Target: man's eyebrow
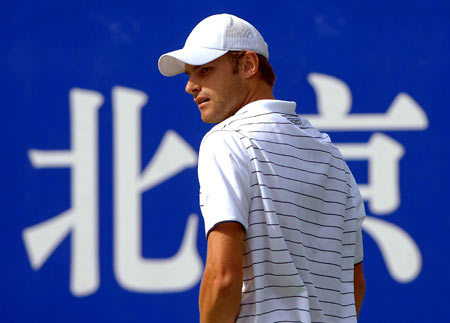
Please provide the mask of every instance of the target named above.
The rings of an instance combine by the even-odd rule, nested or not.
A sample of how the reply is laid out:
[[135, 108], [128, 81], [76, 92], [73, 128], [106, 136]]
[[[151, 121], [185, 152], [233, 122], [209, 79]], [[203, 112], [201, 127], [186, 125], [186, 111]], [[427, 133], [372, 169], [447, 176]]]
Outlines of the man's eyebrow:
[[196, 70], [197, 69], [201, 67], [201, 65], [196, 65], [198, 66], [193, 66], [192, 70], [193, 71], [189, 72], [186, 70], [185, 69], [185, 74], [189, 75], [190, 77], [190, 74]]

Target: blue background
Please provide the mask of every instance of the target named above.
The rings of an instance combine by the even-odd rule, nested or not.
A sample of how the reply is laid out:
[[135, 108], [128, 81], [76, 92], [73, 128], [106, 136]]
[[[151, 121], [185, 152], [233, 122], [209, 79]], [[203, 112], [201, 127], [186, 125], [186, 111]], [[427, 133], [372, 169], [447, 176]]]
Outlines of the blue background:
[[[198, 286], [185, 292], [164, 294], [136, 293], [125, 290], [117, 283], [113, 270], [113, 165], [111, 91], [116, 84], [148, 93], [149, 100], [142, 112], [142, 165], [148, 163], [166, 130], [173, 129], [197, 151], [203, 135], [211, 126], [202, 123], [191, 97], [183, 92], [187, 76], [168, 78], [161, 76], [157, 68], [157, 60], [162, 53], [180, 48], [190, 31], [200, 20], [212, 14], [226, 12], [242, 17], [257, 27], [269, 44], [270, 60], [277, 75], [275, 98], [298, 101], [298, 113], [317, 114], [315, 93], [306, 78], [309, 73], [323, 73], [344, 80], [353, 92], [353, 113], [384, 113], [399, 92], [409, 93], [424, 110], [429, 120], [429, 127], [422, 131], [383, 131], [405, 147], [405, 154], [400, 163], [401, 205], [393, 214], [383, 218], [401, 227], [413, 237], [422, 252], [423, 266], [420, 275], [411, 283], [399, 284], [389, 275], [377, 245], [364, 233], [367, 291], [360, 322], [444, 322], [450, 313], [448, 306], [450, 224], [447, 197], [450, 191], [446, 182], [449, 178], [448, 125], [450, 94], [449, 86], [450, 6], [448, 1], [265, 1], [174, 1], [166, 2], [136, 1], [4, 1], [0, 23], [0, 83], [2, 114], [0, 121], [0, 171], [2, 218], [0, 242], [0, 322], [198, 322]], [[28, 149], [58, 150], [70, 148], [69, 90], [76, 87], [98, 91], [104, 95], [105, 102], [99, 112], [99, 159], [100, 265], [101, 285], [93, 295], [75, 298], [69, 291], [70, 236], [66, 238], [38, 272], [31, 268], [22, 238], [23, 229], [48, 219], [70, 207], [70, 171], [66, 169], [34, 169], [27, 156]], [[191, 168], [143, 194], [143, 257], [167, 258], [177, 251], [184, 231], [187, 215], [192, 212], [199, 214], [196, 169]], [[366, 142], [373, 132], [329, 132], [335, 142]], [[360, 183], [367, 180], [367, 164], [349, 163]], [[207, 249], [201, 221], [197, 247], [204, 260]]]

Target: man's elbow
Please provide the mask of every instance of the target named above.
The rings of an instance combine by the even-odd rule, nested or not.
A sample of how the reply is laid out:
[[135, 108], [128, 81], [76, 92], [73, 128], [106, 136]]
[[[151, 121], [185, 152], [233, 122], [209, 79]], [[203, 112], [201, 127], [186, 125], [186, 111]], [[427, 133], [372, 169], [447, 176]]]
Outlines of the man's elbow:
[[366, 284], [363, 270], [362, 263], [355, 265], [354, 276], [354, 289], [355, 303], [357, 316], [359, 316], [359, 314], [365, 294], [366, 288]]
[[[220, 294], [226, 294], [236, 292], [240, 293], [242, 286], [242, 269], [237, 269], [235, 270], [230, 270], [224, 271], [218, 270], [214, 270], [209, 273], [209, 279], [210, 286], [214, 289]], [[207, 272], [204, 273], [207, 274]]]
[[366, 289], [366, 284], [364, 276], [360, 277], [358, 278], [360, 279], [355, 280], [354, 289], [355, 287], [355, 293], [358, 295], [362, 298], [364, 298], [365, 293]]

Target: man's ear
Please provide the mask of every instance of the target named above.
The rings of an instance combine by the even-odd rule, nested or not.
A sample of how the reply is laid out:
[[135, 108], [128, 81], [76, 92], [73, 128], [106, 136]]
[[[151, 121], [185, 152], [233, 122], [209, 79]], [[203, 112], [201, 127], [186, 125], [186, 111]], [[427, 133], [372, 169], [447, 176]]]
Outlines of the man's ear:
[[244, 78], [249, 78], [256, 74], [257, 74], [259, 67], [259, 60], [258, 56], [255, 52], [251, 51], [247, 51], [244, 56], [243, 59], [243, 65], [242, 63], [243, 68]]

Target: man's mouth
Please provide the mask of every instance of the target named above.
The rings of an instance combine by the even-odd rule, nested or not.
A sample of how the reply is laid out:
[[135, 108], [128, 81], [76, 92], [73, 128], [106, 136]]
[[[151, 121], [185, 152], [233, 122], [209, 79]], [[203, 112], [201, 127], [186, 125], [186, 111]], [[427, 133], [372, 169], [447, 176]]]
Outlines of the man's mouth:
[[200, 108], [206, 104], [206, 103], [210, 101], [210, 99], [208, 98], [199, 98], [195, 100], [199, 108]]

